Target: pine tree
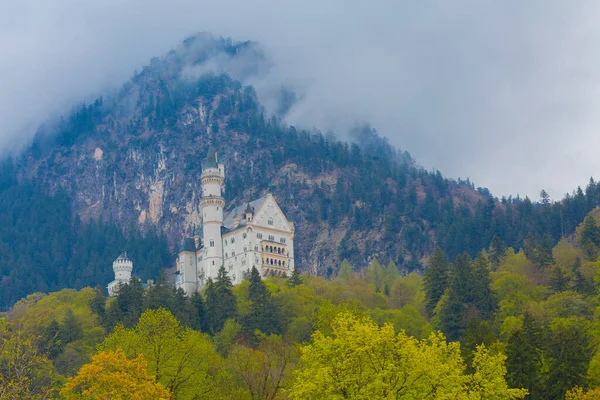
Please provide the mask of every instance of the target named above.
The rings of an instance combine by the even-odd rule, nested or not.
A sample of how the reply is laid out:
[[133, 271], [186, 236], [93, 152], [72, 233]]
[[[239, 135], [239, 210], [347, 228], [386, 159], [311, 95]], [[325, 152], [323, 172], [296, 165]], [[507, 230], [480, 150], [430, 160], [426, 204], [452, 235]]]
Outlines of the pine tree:
[[144, 291], [142, 283], [138, 278], [132, 278], [129, 283], [122, 286], [121, 287], [116, 297], [116, 303], [121, 312], [123, 318], [121, 321], [126, 328], [131, 328], [136, 324], [143, 311], [143, 305]]
[[80, 339], [83, 335], [83, 330], [79, 322], [71, 309], [67, 309], [65, 318], [60, 327], [59, 336], [61, 343], [65, 345], [72, 342]]
[[577, 386], [585, 386], [586, 382], [586, 374], [593, 352], [593, 347], [589, 321], [583, 319], [573, 318], [567, 319], [558, 319], [552, 324], [550, 333], [547, 343], [547, 349], [546, 353], [549, 358], [548, 392], [546, 398], [562, 398], [567, 390]]
[[570, 280], [563, 270], [560, 266], [555, 266], [552, 270], [548, 285], [551, 290], [555, 293], [563, 292], [569, 289], [570, 285]]
[[460, 300], [457, 294], [451, 289], [451, 288], [447, 290], [447, 297], [445, 297], [445, 302], [440, 303], [439, 311], [437, 316], [440, 322], [439, 328], [443, 331], [449, 341], [458, 341], [464, 334], [466, 325], [465, 322], [465, 309], [464, 305]]
[[301, 275], [295, 265], [291, 276], [288, 278], [286, 283], [288, 287], [295, 287], [299, 285], [303, 284], [303, 282], [300, 276]]
[[544, 386], [541, 375], [542, 365], [543, 344], [542, 330], [530, 314], [527, 311], [524, 315], [522, 328], [513, 333], [510, 337], [506, 346], [506, 353], [507, 381], [511, 387], [516, 387], [528, 389], [531, 399], [540, 399], [540, 391]]
[[596, 246], [600, 246], [600, 227], [598, 227], [596, 220], [593, 216], [587, 216], [584, 220], [582, 229], [581, 234], [581, 244], [590, 243], [594, 244]]
[[208, 329], [206, 321], [206, 311], [204, 301], [202, 297], [199, 292], [194, 292], [190, 300], [191, 304], [193, 305], [195, 309], [197, 325], [192, 327], [203, 332], [208, 332]]
[[161, 307], [170, 311], [175, 315], [176, 314], [175, 309], [177, 307], [175, 299], [175, 292], [172, 286], [168, 282], [164, 270], [162, 270], [159, 278], [156, 284], [147, 289], [144, 294], [143, 308], [144, 310], [151, 309], [159, 309]]
[[40, 339], [40, 346], [43, 352], [48, 355], [48, 358], [52, 360], [56, 359], [63, 351], [64, 345], [61, 341], [60, 336], [61, 328], [59, 324], [54, 318], [50, 323], [45, 329], [43, 334]]
[[366, 271], [367, 281], [375, 286], [377, 292], [380, 292], [384, 285], [385, 281], [385, 271], [383, 267], [375, 257], [368, 266]]
[[574, 277], [573, 282], [573, 289], [577, 292], [581, 294], [588, 295], [593, 295], [595, 292], [595, 285], [593, 279], [588, 278], [580, 271], [581, 263], [581, 258], [577, 257], [574, 266], [573, 264], [572, 272]]
[[430, 258], [424, 273], [424, 285], [426, 296], [426, 308], [429, 315], [432, 315], [435, 308], [448, 286], [450, 277], [449, 272], [450, 268], [450, 264], [442, 250], [437, 246], [433, 254]]
[[228, 275], [224, 266], [220, 266], [217, 277], [214, 282], [210, 279], [208, 280], [207, 287], [205, 294], [206, 300], [206, 320], [209, 330], [213, 335], [217, 333], [221, 330], [228, 319], [233, 318], [237, 315], [237, 302], [232, 290], [232, 282]]
[[482, 250], [473, 262], [473, 275], [472, 284], [473, 304], [478, 309], [479, 317], [485, 320], [492, 318], [497, 306], [496, 301], [490, 287], [491, 283], [490, 270], [490, 263], [484, 252]]
[[489, 258], [492, 264], [493, 269], [496, 270], [504, 257], [507, 251], [507, 247], [505, 243], [497, 236], [499, 235], [494, 235], [490, 244], [489, 249]]
[[536, 255], [536, 259], [535, 263], [538, 268], [547, 268], [554, 263], [554, 259], [552, 249], [552, 240], [549, 234], [544, 234], [540, 243], [537, 249]]
[[250, 274], [248, 294], [248, 298], [251, 304], [250, 313], [244, 317], [242, 324], [244, 332], [252, 337], [256, 330], [268, 335], [272, 333], [278, 334], [282, 334], [282, 314], [280, 306], [272, 297], [270, 292], [262, 280], [256, 267], [253, 267]]
[[96, 286], [94, 289], [94, 293], [89, 305], [92, 312], [96, 314], [100, 317], [100, 320], [104, 319], [106, 301], [106, 297], [104, 295], [104, 291], [102, 287]]
[[340, 267], [338, 274], [338, 278], [345, 280], [349, 280], [350, 279], [354, 276], [354, 272], [352, 267], [349, 263], [347, 259], [344, 259]]

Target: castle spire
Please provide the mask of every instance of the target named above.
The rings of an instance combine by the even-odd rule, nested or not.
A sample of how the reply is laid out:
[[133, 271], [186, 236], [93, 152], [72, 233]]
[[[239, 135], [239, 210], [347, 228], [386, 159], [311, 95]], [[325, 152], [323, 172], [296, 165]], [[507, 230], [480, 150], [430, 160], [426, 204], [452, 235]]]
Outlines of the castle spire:
[[203, 169], [212, 168], [218, 168], [218, 156], [213, 146], [212, 148], [212, 145], [209, 149], [208, 154], [203, 165]]

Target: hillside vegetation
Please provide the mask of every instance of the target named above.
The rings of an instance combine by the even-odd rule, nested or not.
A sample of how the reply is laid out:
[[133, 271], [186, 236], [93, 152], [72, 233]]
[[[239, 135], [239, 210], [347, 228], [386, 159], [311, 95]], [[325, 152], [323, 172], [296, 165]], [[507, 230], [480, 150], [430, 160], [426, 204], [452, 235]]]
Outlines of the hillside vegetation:
[[597, 210], [578, 227], [573, 238], [561, 240], [554, 248], [530, 238], [518, 253], [497, 238], [474, 258], [462, 253], [451, 263], [439, 248], [428, 259], [424, 274], [400, 275], [393, 261], [374, 260], [365, 268], [354, 268], [344, 259], [336, 276], [329, 280], [296, 272], [291, 277], [262, 280], [256, 270], [240, 285], [233, 288], [225, 270], [200, 293], [188, 298], [162, 280], [146, 290], [137, 279], [122, 287], [117, 297], [106, 299], [101, 289], [65, 290], [48, 294], [34, 294], [18, 302], [1, 322], [0, 364], [27, 359], [27, 368], [0, 376], [10, 398], [45, 398], [46, 393], [71, 399], [117, 397], [127, 385], [142, 385], [141, 399], [159, 398], [296, 399], [333, 398], [432, 399], [448, 397], [470, 399], [595, 399], [600, 389], [599, 323], [597, 319], [600, 239]]
[[124, 249], [133, 255], [135, 269], [143, 281], [157, 276], [160, 268], [173, 265], [172, 255], [183, 237], [201, 225], [199, 205], [201, 162], [211, 144], [217, 148], [226, 167], [226, 200], [229, 207], [272, 192], [290, 220], [296, 222], [296, 262], [304, 272], [333, 277], [344, 259], [357, 266], [367, 266], [373, 258], [394, 260], [400, 272], [422, 271], [426, 258], [439, 246], [451, 260], [466, 251], [472, 258], [496, 236], [510, 247], [521, 249], [528, 237], [553, 247], [563, 237], [569, 237], [587, 213], [600, 203], [600, 187], [595, 181], [558, 201], [551, 201], [543, 191], [538, 202], [518, 197], [495, 199], [486, 188], [475, 188], [471, 182], [446, 179], [440, 172], [423, 170], [407, 153], [396, 150], [370, 126], [360, 126], [348, 134], [345, 142], [330, 133], [299, 129], [285, 124], [285, 111], [294, 105], [294, 96], [282, 89], [279, 113], [270, 116], [261, 106], [253, 87], [208, 67], [224, 57], [244, 66], [235, 78], [242, 79], [258, 73], [266, 61], [256, 44], [201, 35], [190, 38], [161, 58], [155, 58], [116, 93], [78, 107], [58, 121], [41, 126], [31, 147], [13, 161], [4, 162], [0, 168], [0, 202], [3, 212], [0, 219], [0, 307], [7, 309], [18, 299], [32, 292], [103, 285], [110, 281], [112, 260]]

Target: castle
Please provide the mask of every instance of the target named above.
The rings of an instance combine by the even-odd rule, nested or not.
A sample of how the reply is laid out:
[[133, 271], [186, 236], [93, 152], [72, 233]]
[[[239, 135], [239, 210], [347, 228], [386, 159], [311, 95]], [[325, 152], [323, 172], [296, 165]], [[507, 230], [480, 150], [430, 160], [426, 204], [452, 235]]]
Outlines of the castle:
[[271, 194], [234, 208], [224, 217], [225, 200], [222, 196], [225, 173], [223, 164], [219, 164], [216, 152], [211, 148], [202, 167], [201, 181], [202, 185], [202, 197], [200, 203], [202, 215], [202, 228], [191, 237], [184, 238], [177, 260], [176, 287], [182, 288], [188, 296], [201, 289], [209, 277], [215, 279], [220, 267], [224, 265], [234, 285], [240, 283], [253, 266], [259, 270], [262, 277], [288, 275], [294, 270], [294, 224], [288, 221]]
[[109, 296], [113, 296], [117, 294], [118, 289], [120, 285], [124, 285], [129, 283], [130, 281], [133, 268], [133, 263], [127, 256], [126, 252], [123, 252], [113, 263], [113, 270], [115, 274], [115, 279], [109, 283], [107, 288]]

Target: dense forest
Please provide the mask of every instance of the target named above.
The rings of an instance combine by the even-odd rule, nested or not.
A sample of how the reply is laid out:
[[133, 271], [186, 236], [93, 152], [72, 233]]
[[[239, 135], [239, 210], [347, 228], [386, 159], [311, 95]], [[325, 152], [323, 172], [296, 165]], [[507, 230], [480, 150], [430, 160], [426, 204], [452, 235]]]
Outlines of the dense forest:
[[167, 398], [280, 399], [348, 398], [359, 399], [440, 399], [597, 399], [600, 394], [600, 326], [597, 319], [600, 267], [600, 209], [587, 216], [570, 239], [562, 239], [555, 247], [529, 236], [523, 250], [516, 252], [496, 236], [474, 258], [463, 252], [451, 262], [440, 247], [428, 258], [424, 273], [399, 274], [395, 263], [374, 260], [365, 268], [354, 268], [345, 259], [330, 280], [297, 272], [288, 277], [262, 279], [254, 268], [241, 285], [233, 287], [225, 269], [200, 292], [189, 298], [169, 285], [164, 275], [146, 290], [136, 277], [120, 288], [117, 297], [106, 298], [102, 288], [67, 289], [49, 294], [33, 294], [18, 302], [0, 323], [0, 364], [22, 363], [23, 369], [2, 369], [0, 398], [45, 398], [88, 399], [119, 398], [135, 387], [141, 399]]
[[173, 258], [169, 252], [165, 237], [155, 229], [148, 230], [145, 234], [141, 234], [135, 225], [124, 231], [114, 223], [95, 219], [83, 224], [73, 212], [70, 197], [60, 189], [53, 194], [33, 181], [18, 182], [9, 162], [0, 169], [0, 282], [0, 310], [7, 310], [18, 300], [30, 293], [56, 291], [67, 287], [79, 289], [88, 286], [104, 285], [113, 280], [112, 262], [123, 250], [127, 250], [134, 263], [135, 273], [144, 281], [158, 277], [160, 269], [171, 266]]
[[[0, 166], [0, 312], [0, 400], [22, 398], [106, 399], [127, 398], [133, 390], [140, 399], [379, 399], [550, 399], [587, 400], [600, 398], [600, 365], [598, 312], [600, 305], [600, 184], [594, 181], [555, 202], [542, 190], [538, 199], [516, 197], [498, 198], [467, 180], [452, 180], [420, 167], [407, 153], [397, 150], [368, 125], [355, 128], [344, 141], [332, 134], [287, 125], [284, 112], [293, 104], [294, 94], [282, 91], [282, 107], [274, 116], [266, 113], [253, 88], [226, 74], [189, 75], [189, 71], [223, 53], [233, 58], [244, 52], [250, 75], [263, 59], [252, 43], [195, 36], [161, 58], [155, 58], [115, 94], [78, 107], [70, 115], [40, 128], [30, 148]], [[189, 298], [172, 287], [165, 269], [173, 266], [173, 253], [182, 236], [197, 227], [200, 162], [212, 144], [227, 166], [225, 197], [229, 207], [271, 191], [296, 226], [297, 269], [290, 277], [261, 279], [257, 270], [250, 271], [244, 282], [234, 288], [224, 269], [200, 292]], [[125, 249], [133, 261], [135, 278], [108, 299], [103, 286], [113, 279], [112, 261]]]
[[[275, 115], [267, 114], [253, 88], [226, 74], [209, 73], [194, 77], [185, 71], [215, 60], [223, 53], [234, 58], [242, 54], [250, 72], [263, 58], [254, 44], [202, 36], [189, 38], [179, 47], [160, 58], [155, 58], [116, 93], [78, 107], [55, 123], [49, 122], [40, 128], [31, 147], [15, 158], [12, 172], [4, 180], [16, 175], [19, 187], [34, 181], [45, 195], [58, 196], [70, 203], [71, 216], [50, 220], [45, 236], [63, 230], [59, 225], [69, 223], [74, 231], [77, 215], [84, 221], [101, 220], [124, 231], [154, 232], [164, 234], [171, 249], [179, 244], [182, 237], [201, 222], [198, 216], [200, 163], [212, 144], [227, 167], [225, 194], [228, 208], [271, 192], [287, 215], [297, 225], [296, 248], [297, 262], [304, 271], [325, 276], [333, 275], [344, 258], [356, 265], [367, 265], [373, 257], [393, 259], [402, 271], [422, 270], [424, 260], [439, 245], [451, 260], [465, 251], [473, 257], [496, 235], [509, 246], [519, 250], [530, 233], [539, 241], [547, 234], [553, 246], [563, 237], [571, 235], [587, 213], [600, 203], [600, 185], [594, 181], [559, 200], [551, 200], [543, 190], [539, 199], [513, 197], [496, 199], [487, 189], [475, 187], [471, 182], [446, 178], [438, 171], [428, 171], [418, 166], [408, 153], [397, 150], [369, 126], [358, 126], [341, 140], [333, 134], [286, 125], [283, 111], [293, 104], [293, 96], [281, 94], [290, 103]], [[42, 197], [18, 200], [23, 206], [44, 201]], [[45, 289], [32, 281], [27, 293]]]

